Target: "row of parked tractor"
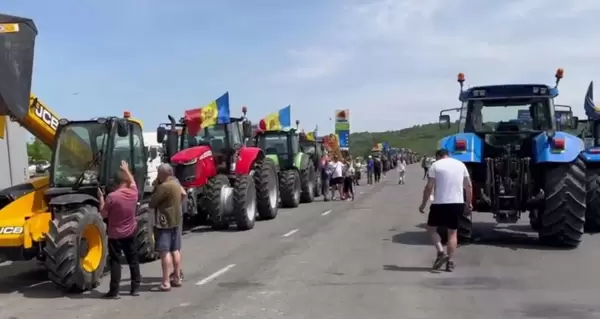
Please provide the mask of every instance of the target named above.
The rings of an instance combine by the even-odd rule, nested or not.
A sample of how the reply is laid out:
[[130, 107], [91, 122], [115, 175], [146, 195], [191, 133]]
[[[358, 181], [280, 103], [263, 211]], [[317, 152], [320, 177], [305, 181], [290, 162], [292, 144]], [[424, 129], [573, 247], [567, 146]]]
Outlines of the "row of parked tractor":
[[321, 180], [319, 170], [321, 160], [326, 150], [322, 138], [312, 138], [294, 128], [263, 131], [254, 131], [251, 122], [246, 118], [244, 110], [244, 116], [230, 119], [229, 123], [204, 128], [195, 134], [189, 134], [189, 126], [183, 118], [177, 120], [170, 115], [168, 123], [161, 124], [157, 129], [157, 141], [164, 144], [162, 161], [173, 166], [177, 178], [188, 191], [187, 206], [184, 214], [188, 223], [199, 225], [209, 225], [216, 230], [228, 229], [233, 223], [239, 231], [253, 229], [256, 219], [269, 220], [276, 218], [279, 207], [290, 208], [298, 207], [302, 203], [311, 203], [322, 194]]

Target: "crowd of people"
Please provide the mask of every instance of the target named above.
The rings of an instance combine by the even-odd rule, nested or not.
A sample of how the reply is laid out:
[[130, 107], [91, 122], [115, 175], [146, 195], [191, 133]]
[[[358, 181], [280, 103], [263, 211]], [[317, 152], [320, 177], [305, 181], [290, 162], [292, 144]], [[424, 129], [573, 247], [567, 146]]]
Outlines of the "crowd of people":
[[[116, 189], [105, 196], [103, 189], [98, 189], [98, 197], [100, 201], [100, 212], [107, 223], [108, 237], [108, 254], [111, 279], [108, 292], [103, 297], [116, 300], [120, 297], [119, 286], [121, 278], [120, 256], [125, 256], [131, 275], [131, 296], [138, 296], [142, 277], [138, 255], [138, 244], [135, 237], [137, 227], [136, 214], [138, 202], [138, 186], [129, 169], [129, 164], [123, 161], [115, 178]], [[165, 292], [170, 291], [172, 287], [180, 287], [183, 281], [182, 260], [181, 253], [183, 213], [187, 193], [174, 175], [172, 167], [168, 164], [161, 164], [158, 169], [158, 176], [153, 186], [154, 190], [150, 198], [149, 208], [155, 210], [154, 232], [155, 248], [161, 259], [162, 277], [161, 284], [151, 290]], [[354, 186], [358, 185], [361, 178], [362, 163], [359, 159], [354, 160], [349, 156], [344, 157], [334, 154], [324, 156], [321, 162], [322, 191], [325, 201], [338, 200], [354, 201]], [[382, 174], [385, 174], [381, 160], [369, 156], [366, 162], [367, 184], [379, 183]], [[398, 162], [399, 184], [405, 184], [406, 161], [401, 157]]]

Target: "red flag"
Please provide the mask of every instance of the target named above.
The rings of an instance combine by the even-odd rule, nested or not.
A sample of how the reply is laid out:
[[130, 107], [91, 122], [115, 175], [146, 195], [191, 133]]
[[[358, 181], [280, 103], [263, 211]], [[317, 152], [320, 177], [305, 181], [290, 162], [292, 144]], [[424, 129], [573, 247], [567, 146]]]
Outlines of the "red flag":
[[184, 122], [187, 127], [188, 131], [189, 136], [195, 136], [200, 132], [201, 128], [202, 119], [201, 114], [201, 110], [199, 107], [198, 109], [194, 109], [185, 111], [184, 116]]

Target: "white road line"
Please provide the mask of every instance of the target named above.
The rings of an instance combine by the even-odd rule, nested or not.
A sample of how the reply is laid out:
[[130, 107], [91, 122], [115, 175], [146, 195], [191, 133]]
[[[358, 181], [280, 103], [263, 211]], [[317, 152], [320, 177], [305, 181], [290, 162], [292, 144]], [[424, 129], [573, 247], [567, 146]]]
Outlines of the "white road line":
[[298, 229], [294, 229], [283, 235], [283, 237], [288, 237], [296, 233], [297, 231], [298, 233]]
[[333, 211], [329, 210], [324, 212], [320, 215], [325, 216], [331, 213]]
[[231, 264], [219, 270], [207, 277], [197, 282], [196, 285], [203, 285], [208, 283], [212, 281], [218, 277], [224, 274], [231, 269], [236, 266], [235, 264]]

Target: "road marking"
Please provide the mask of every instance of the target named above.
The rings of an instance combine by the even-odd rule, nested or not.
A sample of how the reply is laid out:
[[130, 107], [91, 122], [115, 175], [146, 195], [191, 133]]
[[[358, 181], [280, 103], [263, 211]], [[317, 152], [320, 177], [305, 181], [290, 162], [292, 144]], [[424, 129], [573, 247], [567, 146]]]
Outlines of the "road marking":
[[360, 192], [360, 194], [364, 194], [366, 192]]
[[212, 281], [218, 277], [224, 274], [231, 269], [236, 266], [235, 264], [231, 264], [219, 270], [207, 277], [197, 282], [196, 285], [203, 285], [208, 283]]
[[298, 229], [294, 229], [283, 235], [283, 237], [288, 237], [296, 233], [297, 231], [298, 233]]
[[331, 213], [333, 211], [329, 210], [324, 212], [320, 215], [325, 216]]

